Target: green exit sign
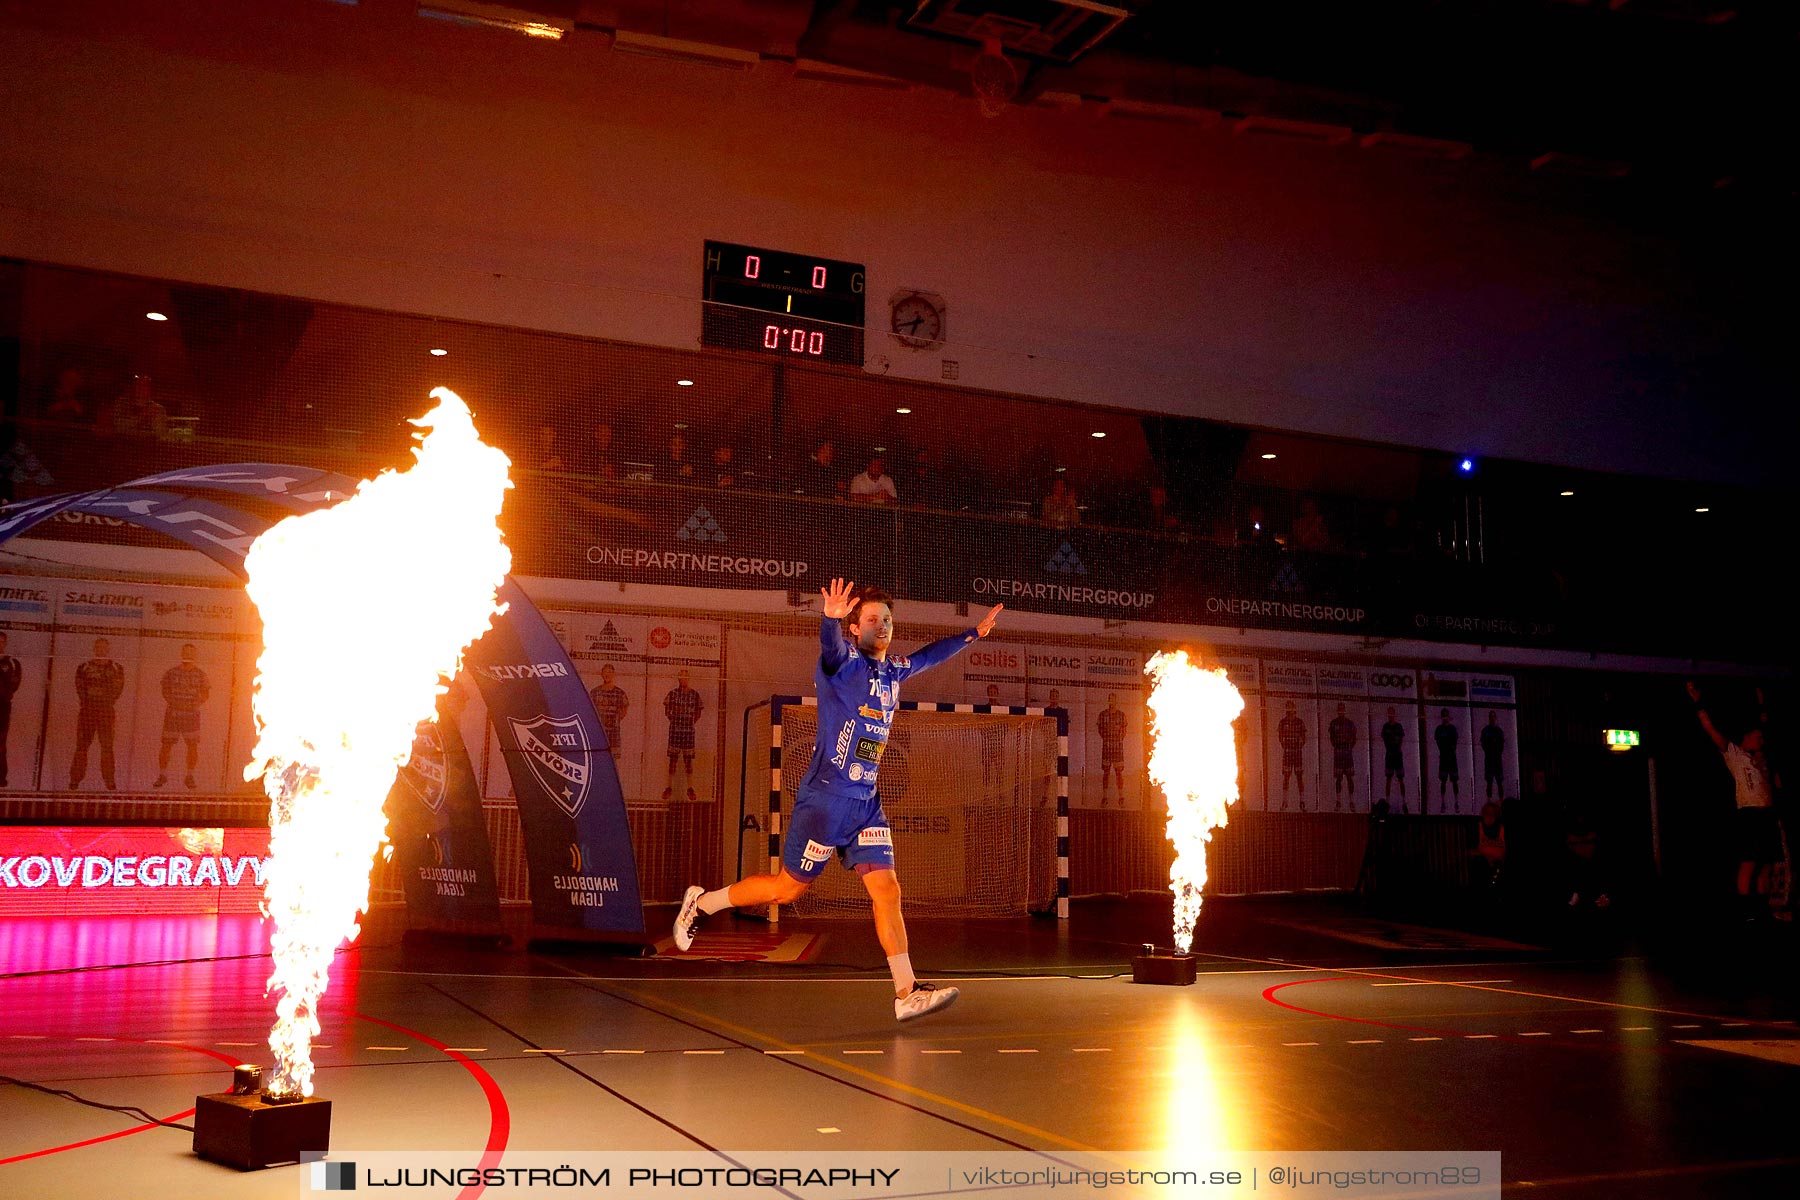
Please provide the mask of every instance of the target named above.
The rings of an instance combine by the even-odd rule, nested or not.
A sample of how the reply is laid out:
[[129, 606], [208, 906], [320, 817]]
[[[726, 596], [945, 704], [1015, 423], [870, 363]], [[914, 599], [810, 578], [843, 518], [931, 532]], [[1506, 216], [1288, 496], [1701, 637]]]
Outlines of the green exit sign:
[[1615, 729], [1607, 729], [1603, 731], [1606, 744], [1614, 750], [1623, 750], [1640, 746], [1640, 734], [1638, 730]]

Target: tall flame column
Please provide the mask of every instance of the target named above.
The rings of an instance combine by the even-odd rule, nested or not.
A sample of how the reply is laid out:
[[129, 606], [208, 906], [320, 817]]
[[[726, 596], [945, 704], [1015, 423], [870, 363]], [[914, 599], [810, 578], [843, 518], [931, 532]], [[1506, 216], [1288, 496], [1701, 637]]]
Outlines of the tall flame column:
[[1148, 765], [1150, 779], [1164, 791], [1168, 810], [1167, 835], [1176, 849], [1171, 871], [1171, 889], [1174, 895], [1174, 942], [1181, 955], [1189, 951], [1206, 881], [1206, 847], [1214, 828], [1227, 824], [1230, 804], [1238, 798], [1238, 767], [1232, 723], [1244, 709], [1243, 699], [1222, 669], [1203, 669], [1182, 650], [1156, 654], [1144, 669], [1155, 681], [1149, 700], [1153, 746]]
[[273, 1097], [312, 1095], [311, 1041], [319, 1030], [318, 1009], [337, 944], [358, 935], [374, 857], [387, 843], [383, 804], [400, 766], [408, 762], [419, 722], [434, 719], [437, 699], [458, 671], [464, 650], [485, 632], [499, 608], [495, 599], [512, 557], [496, 524], [509, 483], [507, 456], [481, 442], [466, 404], [451, 391], [439, 387], [436, 408], [415, 421], [414, 465], [406, 471], [384, 471], [339, 505], [281, 521], [255, 542], [247, 555], [248, 592], [261, 617], [263, 641], [253, 699], [258, 740], [245, 776], [262, 779], [271, 801], [271, 854], [265, 883], [264, 914], [273, 921], [271, 991], [278, 1013], [269, 1041], [277, 1062], [268, 1090]]

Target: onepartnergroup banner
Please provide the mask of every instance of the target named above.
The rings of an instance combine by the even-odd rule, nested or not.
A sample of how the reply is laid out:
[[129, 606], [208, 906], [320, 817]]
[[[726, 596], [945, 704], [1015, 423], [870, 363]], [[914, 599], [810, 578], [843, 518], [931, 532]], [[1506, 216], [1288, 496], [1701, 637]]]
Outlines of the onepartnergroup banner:
[[1039, 1152], [915, 1151], [522, 1152], [342, 1150], [300, 1166], [299, 1195], [310, 1200], [324, 1192], [353, 1191], [405, 1197], [453, 1197], [478, 1187], [485, 1195], [722, 1198], [785, 1198], [789, 1200], [909, 1200], [926, 1197], [984, 1196], [1009, 1200], [1096, 1195], [1144, 1197], [1353, 1197], [1359, 1200], [1500, 1200], [1500, 1152], [1187, 1152], [1183, 1151]]

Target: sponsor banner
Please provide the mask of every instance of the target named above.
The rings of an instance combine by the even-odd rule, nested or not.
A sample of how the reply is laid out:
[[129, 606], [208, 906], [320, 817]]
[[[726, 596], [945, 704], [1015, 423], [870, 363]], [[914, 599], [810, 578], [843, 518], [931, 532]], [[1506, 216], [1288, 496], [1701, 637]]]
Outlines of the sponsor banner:
[[1372, 701], [1411, 702], [1417, 699], [1419, 692], [1419, 673], [1411, 667], [1375, 667], [1367, 670], [1366, 675], [1369, 695]]
[[1087, 699], [1083, 730], [1087, 753], [1078, 785], [1072, 766], [1071, 801], [1085, 807], [1137, 809], [1144, 801], [1147, 786], [1146, 705], [1149, 683], [1143, 672], [1145, 658], [1142, 652], [1112, 648], [1083, 650], [1083, 683]]
[[499, 928], [500, 910], [493, 855], [482, 812], [482, 796], [464, 739], [462, 721], [473, 689], [464, 676], [439, 700], [437, 721], [420, 723], [409, 762], [400, 768], [384, 808], [390, 818], [389, 835], [399, 865], [412, 927], [467, 931]]
[[[1026, 645], [998, 640], [991, 637], [974, 643], [954, 661], [961, 665], [964, 680], [960, 696], [953, 691], [945, 699], [962, 701], [973, 704], [1022, 705], [1029, 699], [1028, 663], [1034, 651]], [[953, 689], [952, 676], [938, 682], [928, 673], [919, 677], [918, 687], [908, 689], [910, 700], [935, 699], [918, 693], [932, 691], [934, 682], [948, 683]]]
[[644, 616], [548, 610], [543, 615], [567, 649], [595, 709], [627, 803], [643, 801], [649, 785], [645, 770], [648, 696], [647, 661], [650, 621]]
[[127, 767], [122, 765], [119, 782], [125, 789], [215, 792], [243, 788], [242, 769], [252, 747], [250, 724], [237, 724], [234, 691], [251, 692], [256, 645], [243, 639], [252, 606], [241, 589], [145, 588], [147, 608], [139, 640], [139, 663], [126, 697], [137, 714]]
[[[1392, 685], [1396, 694], [1373, 696], [1370, 703], [1368, 751], [1373, 795], [1386, 800], [1392, 812], [1415, 813], [1419, 811], [1423, 774], [1421, 709], [1413, 698], [1413, 686], [1409, 683], [1403, 692], [1398, 684]], [[1379, 667], [1370, 672], [1372, 690], [1378, 690], [1378, 681], [1383, 678], [1412, 680], [1411, 672]]]
[[1471, 724], [1474, 730], [1473, 758], [1479, 783], [1479, 800], [1498, 802], [1519, 795], [1521, 790], [1515, 681], [1512, 676], [1478, 673], [1470, 675]]
[[932, 513], [904, 513], [906, 554], [896, 579], [907, 595], [934, 601], [967, 602], [972, 609], [1000, 603], [1030, 611], [1151, 620], [1169, 620], [1160, 562], [1150, 553], [1152, 544], [1106, 532], [1079, 529], [1058, 530], [1034, 526], [1008, 528], [1003, 538], [971, 539], [966, 519]]
[[38, 751], [53, 649], [53, 607], [58, 581], [10, 576], [0, 579], [0, 633], [6, 640], [0, 648], [0, 789], [32, 788], [36, 782]]
[[1239, 800], [1260, 808], [1263, 802], [1265, 777], [1262, 696], [1262, 664], [1260, 659], [1240, 656], [1227, 656], [1207, 661], [1226, 669], [1228, 678], [1244, 700], [1245, 708], [1233, 724], [1238, 766]]
[[642, 912], [623, 798], [597, 715], [580, 678], [553, 630], [511, 579], [501, 589], [499, 598], [511, 608], [467, 654], [468, 669], [484, 695], [506, 768], [510, 774], [524, 832], [535, 922], [544, 927], [642, 933]]
[[643, 486], [546, 492], [528, 543], [533, 572], [568, 578], [810, 592], [834, 576], [883, 581], [898, 595], [937, 602], [997, 603], [1037, 612], [1253, 628], [1418, 636], [1448, 641], [1535, 645], [1570, 642], [1572, 636], [1527, 596], [1492, 613], [1459, 614], [1434, 601], [1393, 602], [1394, 581], [1356, 558], [1143, 537], [1119, 530], [1053, 529], [1033, 523], [1007, 525], [983, 537], [970, 518], [928, 511], [883, 508], [758, 493]]
[[270, 836], [267, 828], [9, 827], [0, 827], [0, 918], [28, 916], [78, 917], [201, 914], [254, 914], [259, 910]]
[[49, 669], [49, 714], [38, 786], [51, 790], [115, 791], [130, 785], [135, 726], [151, 717], [138, 711], [134, 699], [145, 667], [139, 649], [148, 613], [150, 588], [128, 584], [63, 580], [54, 589], [55, 652]]
[[722, 626], [715, 622], [653, 618], [647, 633], [645, 728], [643, 757], [644, 799], [709, 802], [719, 800], [720, 782], [718, 749], [720, 736]]

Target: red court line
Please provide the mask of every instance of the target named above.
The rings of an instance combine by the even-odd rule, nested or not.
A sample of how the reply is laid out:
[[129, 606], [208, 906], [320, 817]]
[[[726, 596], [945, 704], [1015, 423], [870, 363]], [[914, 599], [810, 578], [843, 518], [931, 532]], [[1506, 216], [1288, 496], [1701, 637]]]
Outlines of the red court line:
[[[498, 1165], [502, 1158], [510, 1135], [510, 1110], [500, 1086], [478, 1063], [461, 1053], [450, 1049], [446, 1044], [415, 1030], [367, 1014], [355, 1013], [357, 1018], [403, 1033], [435, 1048], [457, 1062], [474, 1077], [482, 1089], [490, 1109], [490, 1132], [483, 1156], [477, 1166], [483, 1171]], [[457, 1200], [476, 1200], [487, 1188], [484, 1182], [470, 1185], [458, 1193]]]
[[[1263, 990], [1262, 996], [1268, 1002], [1293, 1011], [1322, 1018], [1355, 1023], [1402, 1031], [1460, 1038], [1467, 1035], [1467, 1029], [1419, 1026], [1306, 1008], [1278, 998], [1273, 994], [1289, 987], [1320, 983], [1356, 981], [1355, 977], [1337, 976], [1293, 981], [1274, 985]], [[1639, 1044], [1612, 1040], [1578, 1041], [1554, 1038], [1528, 1040], [1516, 1035], [1500, 1033], [1494, 1039], [1524, 1045], [1548, 1045], [1594, 1049], [1616, 1048], [1625, 1051], [1647, 1051], [1659, 1054], [1673, 1053], [1668, 1047], [1653, 1043]]]
[[[448, 1048], [446, 1044], [417, 1031], [367, 1014], [355, 1013], [354, 1017], [407, 1035], [435, 1048], [457, 1062], [474, 1077], [482, 1089], [490, 1110], [490, 1133], [479, 1167], [484, 1169], [499, 1165], [510, 1135], [510, 1111], [500, 1086], [481, 1066], [464, 1055]], [[129, 1128], [92, 1138], [1, 1159], [0, 1166], [92, 1145], [164, 1127], [150, 1124], [138, 1124]], [[163, 1041], [115, 1036], [110, 1040], [145, 1045], [164, 1045], [207, 1055], [235, 1067], [241, 1060], [210, 1048]], [[458, 1194], [457, 1200], [476, 1200], [485, 1190], [486, 1184], [472, 1184]], [[191, 1108], [162, 1119], [172, 1121], [193, 1115], [196, 1110]]]
[[[83, 1140], [0, 1159], [0, 1166], [92, 1145], [164, 1127], [150, 1124], [136, 1124], [129, 1128]], [[240, 1060], [211, 1049], [164, 1041], [155, 1043], [211, 1056], [235, 1067]], [[167, 1121], [176, 1121], [195, 1114], [196, 1109], [190, 1108], [161, 1119]], [[140, 1044], [152, 1044], [144, 1039], [115, 1036], [110, 1040]]]

